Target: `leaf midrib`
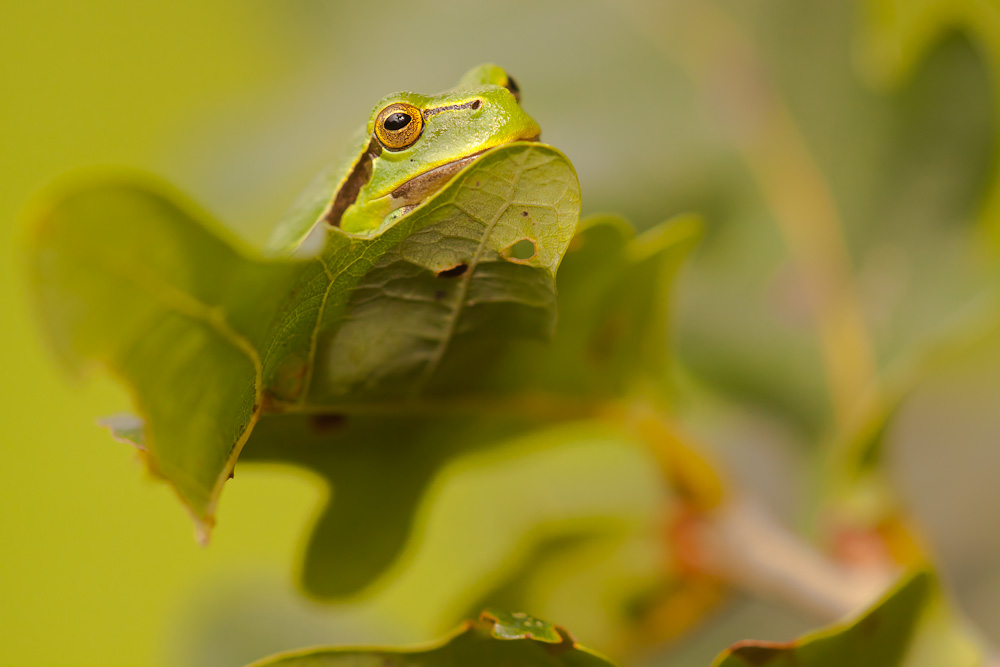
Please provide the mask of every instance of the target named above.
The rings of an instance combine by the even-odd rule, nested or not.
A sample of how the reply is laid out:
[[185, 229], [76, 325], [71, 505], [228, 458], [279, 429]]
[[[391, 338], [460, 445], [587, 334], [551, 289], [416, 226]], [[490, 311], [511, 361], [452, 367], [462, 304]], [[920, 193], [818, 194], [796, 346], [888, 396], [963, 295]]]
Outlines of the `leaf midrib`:
[[[419, 381], [415, 384], [414, 393], [419, 393], [424, 388], [439, 365], [454, 336], [454, 332], [461, 314], [464, 310], [471, 282], [481, 258], [486, 245], [497, 223], [512, 204], [513, 197], [524, 170], [524, 159], [518, 164], [514, 177], [511, 181], [505, 203], [501, 206], [488, 224], [472, 257], [469, 262], [468, 270], [460, 277], [461, 282], [459, 286], [458, 293], [439, 344], [424, 370]], [[453, 205], [460, 211], [472, 219], [477, 218], [452, 201]]]

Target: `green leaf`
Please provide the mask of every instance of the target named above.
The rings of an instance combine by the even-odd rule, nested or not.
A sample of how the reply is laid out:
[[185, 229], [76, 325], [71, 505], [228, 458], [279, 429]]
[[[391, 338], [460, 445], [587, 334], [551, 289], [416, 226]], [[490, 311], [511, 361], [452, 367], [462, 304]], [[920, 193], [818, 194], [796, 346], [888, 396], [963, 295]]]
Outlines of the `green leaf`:
[[664, 381], [667, 363], [666, 326], [670, 279], [698, 235], [699, 225], [691, 218], [681, 218], [639, 236], [621, 219], [602, 216], [583, 221], [558, 273], [559, 323], [553, 341], [520, 340], [494, 355], [463, 358], [457, 349], [455, 364], [441, 370], [457, 382], [462, 372], [470, 385], [464, 396], [443, 396], [366, 415], [317, 416], [289, 415], [263, 418], [245, 449], [244, 460], [300, 465], [311, 469], [331, 483], [332, 498], [316, 525], [305, 555], [302, 580], [311, 594], [329, 598], [357, 593], [394, 562], [410, 533], [414, 513], [427, 488], [442, 467], [459, 454], [500, 444], [516, 435], [537, 431], [549, 422], [595, 417], [607, 408], [607, 401], [644, 388], [649, 392]]
[[955, 619], [949, 614], [933, 576], [924, 571], [906, 578], [882, 600], [857, 620], [811, 634], [790, 642], [741, 641], [729, 648], [716, 659], [714, 667], [840, 667], [844, 665], [855, 667], [930, 667], [934, 665], [947, 665], [951, 667], [978, 667], [983, 657]]
[[254, 667], [440, 667], [451, 666], [504, 667], [508, 665], [523, 667], [607, 667], [613, 664], [605, 658], [581, 646], [562, 628], [519, 612], [511, 613], [490, 610], [484, 613], [478, 622], [467, 622], [450, 637], [426, 647], [409, 650], [335, 648], [313, 649], [276, 656], [254, 663]]
[[[502, 350], [513, 338], [550, 336], [555, 322], [555, 273], [576, 226], [579, 209], [578, 184], [572, 166], [559, 151], [541, 144], [511, 144], [485, 154], [430, 200], [377, 235], [350, 235], [332, 228], [319, 256], [285, 260], [267, 259], [241, 248], [204, 214], [161, 186], [135, 179], [114, 178], [79, 185], [56, 196], [39, 212], [34, 259], [34, 281], [44, 326], [57, 351], [75, 369], [97, 362], [124, 380], [145, 423], [142, 442], [151, 468], [171, 483], [207, 538], [221, 489], [260, 415], [285, 412], [340, 413], [409, 403], [418, 397], [459, 395], [467, 388], [468, 369], [457, 371], [452, 359], [487, 350]], [[530, 259], [507, 258], [504, 251], [524, 237], [532, 240], [537, 250]]]
[[[175, 485], [207, 531], [216, 498], [246, 440], [245, 460], [297, 464], [315, 470], [332, 484], [332, 501], [317, 523], [305, 557], [302, 580], [313, 595], [342, 596], [360, 591], [392, 564], [408, 538], [415, 509], [437, 472], [457, 454], [495, 445], [550, 421], [595, 416], [609, 399], [662, 383], [667, 369], [666, 323], [672, 275], [700, 232], [697, 221], [683, 218], [637, 237], [626, 222], [606, 215], [584, 222], [559, 272], [560, 318], [554, 341], [544, 341], [552, 326], [554, 288], [551, 281], [565, 231], [574, 220], [576, 189], [570, 165], [550, 148], [497, 150], [427, 204], [375, 239], [332, 234], [320, 259], [270, 261], [236, 249], [202, 214], [145, 184], [82, 187], [64, 197], [43, 217], [36, 271], [43, 314], [60, 351], [74, 365], [96, 357], [134, 386], [145, 422], [118, 418], [107, 423], [115, 436], [141, 446], [153, 467]], [[525, 229], [487, 237], [492, 260], [453, 278], [433, 274], [473, 255], [472, 242], [441, 231], [460, 224], [451, 202], [482, 208], [520, 159], [535, 159], [536, 198], [550, 197], [564, 209], [516, 209], [512, 225], [527, 224], [541, 239], [532, 260], [505, 261], [502, 253]], [[169, 287], [171, 294], [189, 294], [218, 322], [249, 341], [247, 360], [257, 351], [264, 390], [238, 413], [230, 414], [236, 390], [253, 388], [255, 368], [221, 340], [213, 347], [174, 346], [186, 336], [208, 335], [206, 322], [171, 312], [167, 302], [126, 330], [117, 326], [122, 314], [137, 312]], [[428, 376], [428, 341], [412, 334], [456, 311], [443, 309], [464, 289], [469, 307], [454, 321], [448, 349]], [[180, 334], [156, 337], [159, 320], [168, 314], [179, 322]], [[132, 272], [147, 277], [148, 289], [129, 291]], [[139, 360], [127, 351], [147, 340], [148, 353]], [[172, 385], [178, 369], [188, 370], [181, 392]], [[221, 377], [233, 388], [225, 395], [211, 383]], [[228, 435], [210, 424], [235, 419]], [[435, 250], [421, 265], [411, 263], [426, 249]], [[127, 258], [120, 269], [106, 253]], [[165, 415], [182, 396], [186, 406]]]

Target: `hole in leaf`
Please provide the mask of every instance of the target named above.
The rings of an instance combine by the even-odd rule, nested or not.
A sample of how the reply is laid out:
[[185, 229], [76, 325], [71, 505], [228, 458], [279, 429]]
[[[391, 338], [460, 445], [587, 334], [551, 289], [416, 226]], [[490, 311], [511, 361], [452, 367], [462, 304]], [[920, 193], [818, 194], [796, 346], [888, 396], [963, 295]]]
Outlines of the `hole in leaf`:
[[535, 255], [537, 250], [535, 241], [525, 238], [516, 242], [502, 251], [502, 256], [511, 261], [522, 262], [532, 259]]
[[466, 263], [461, 263], [451, 268], [447, 269], [438, 272], [437, 276], [445, 278], [457, 277], [463, 275], [467, 271], [468, 267]]

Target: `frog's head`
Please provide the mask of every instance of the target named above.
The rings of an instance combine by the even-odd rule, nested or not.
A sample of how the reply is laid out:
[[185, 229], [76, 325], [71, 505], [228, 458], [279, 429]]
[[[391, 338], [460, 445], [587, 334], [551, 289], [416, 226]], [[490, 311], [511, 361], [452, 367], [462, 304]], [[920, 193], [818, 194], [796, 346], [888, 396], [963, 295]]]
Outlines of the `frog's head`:
[[494, 65], [483, 65], [468, 72], [452, 90], [436, 95], [425, 95], [403, 92], [384, 97], [373, 109], [367, 125], [368, 145], [341, 186], [325, 217], [328, 223], [348, 231], [363, 231], [377, 228], [390, 213], [409, 210], [440, 190], [457, 172], [486, 150], [515, 141], [538, 140], [540, 127], [520, 106], [518, 85], [503, 69]]

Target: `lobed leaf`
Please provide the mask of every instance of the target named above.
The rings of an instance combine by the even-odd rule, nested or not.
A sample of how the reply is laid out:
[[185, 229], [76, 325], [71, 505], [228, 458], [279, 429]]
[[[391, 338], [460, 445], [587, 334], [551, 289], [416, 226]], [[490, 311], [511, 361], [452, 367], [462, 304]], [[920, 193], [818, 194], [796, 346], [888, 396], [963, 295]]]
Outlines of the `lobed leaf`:
[[[549, 338], [555, 322], [555, 273], [578, 221], [579, 191], [574, 169], [561, 153], [543, 144], [522, 143], [504, 146], [483, 155], [423, 205], [388, 228], [369, 235], [351, 235], [331, 228], [319, 256], [272, 260], [240, 248], [205, 215], [163, 187], [142, 180], [115, 178], [80, 185], [59, 195], [39, 213], [34, 258], [34, 281], [43, 323], [56, 349], [71, 366], [81, 368], [96, 362], [122, 378], [130, 388], [143, 421], [142, 444], [151, 468], [173, 485], [206, 539], [220, 491], [260, 416], [280, 412], [335, 413], [463, 392], [469, 373], [442, 375], [441, 368], [470, 349], [500, 350], [516, 337]], [[526, 237], [534, 244], [535, 254], [525, 259], [507, 257], [504, 251]]]
[[[297, 464], [314, 470], [330, 482], [334, 497], [314, 528], [301, 575], [310, 593], [325, 597], [356, 594], [392, 564], [409, 536], [414, 511], [437, 472], [457, 454], [500, 443], [552, 421], [593, 416], [610, 400], [637, 391], [658, 392], [667, 374], [667, 313], [672, 275], [698, 235], [698, 222], [684, 218], [637, 236], [619, 217], [599, 216], [584, 222], [570, 244], [579, 199], [572, 167], [552, 148], [529, 144], [494, 151], [464, 172], [434, 199], [379, 234], [369, 237], [330, 232], [324, 251], [316, 258], [268, 259], [241, 248], [203, 214], [160, 186], [142, 182], [84, 185], [62, 195], [40, 218], [35, 275], [44, 321], [61, 355], [76, 367], [96, 360], [122, 377], [133, 389], [140, 418], [117, 417], [105, 423], [116, 437], [139, 446], [153, 469], [173, 484], [205, 534], [212, 525], [215, 502], [237, 459]], [[507, 257], [505, 252], [525, 237], [534, 239], [534, 256]], [[560, 314], [555, 333], [555, 268], [569, 245], [558, 279]]]

